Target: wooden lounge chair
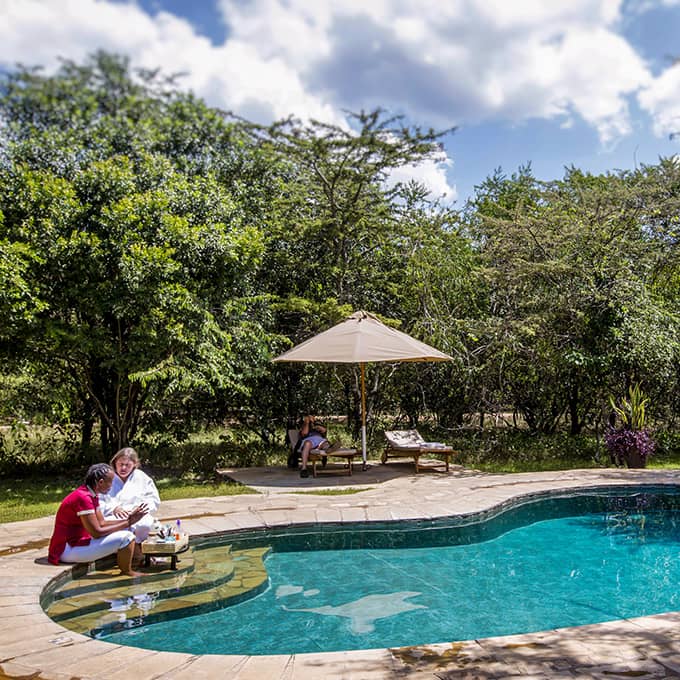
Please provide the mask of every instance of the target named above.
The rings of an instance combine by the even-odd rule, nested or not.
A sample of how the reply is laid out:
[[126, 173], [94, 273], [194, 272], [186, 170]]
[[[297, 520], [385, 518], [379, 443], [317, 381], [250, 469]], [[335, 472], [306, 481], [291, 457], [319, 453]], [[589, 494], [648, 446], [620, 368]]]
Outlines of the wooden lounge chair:
[[381, 463], [385, 464], [390, 457], [413, 457], [415, 465], [415, 470], [417, 474], [420, 467], [436, 467], [440, 465], [439, 461], [435, 464], [425, 466], [419, 465], [420, 457], [427, 454], [440, 456], [444, 456], [445, 469], [449, 472], [450, 462], [450, 457], [458, 452], [448, 445], [437, 442], [426, 442], [417, 430], [397, 430], [395, 431], [385, 431], [385, 436], [387, 440], [387, 445], [381, 457]]
[[[312, 468], [312, 476], [317, 478], [317, 463], [320, 462], [325, 469], [328, 458], [339, 458], [344, 460], [347, 466], [349, 476], [352, 476], [352, 466], [354, 457], [359, 455], [357, 449], [351, 448], [343, 448], [334, 444], [327, 449], [312, 449], [309, 454], [308, 463], [310, 463]], [[291, 450], [294, 450], [299, 438], [299, 432], [294, 429], [288, 429], [288, 437]]]

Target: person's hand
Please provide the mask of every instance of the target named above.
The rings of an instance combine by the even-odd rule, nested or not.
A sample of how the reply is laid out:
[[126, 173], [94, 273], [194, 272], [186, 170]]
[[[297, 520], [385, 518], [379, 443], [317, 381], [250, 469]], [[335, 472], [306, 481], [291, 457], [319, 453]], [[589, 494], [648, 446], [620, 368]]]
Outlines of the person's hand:
[[119, 519], [126, 519], [129, 515], [128, 511], [127, 511], [121, 506], [117, 506], [113, 511], [114, 516]]
[[141, 503], [140, 505], [135, 508], [129, 513], [127, 518], [130, 525], [135, 523], [145, 515], [149, 512], [148, 507], [145, 503]]

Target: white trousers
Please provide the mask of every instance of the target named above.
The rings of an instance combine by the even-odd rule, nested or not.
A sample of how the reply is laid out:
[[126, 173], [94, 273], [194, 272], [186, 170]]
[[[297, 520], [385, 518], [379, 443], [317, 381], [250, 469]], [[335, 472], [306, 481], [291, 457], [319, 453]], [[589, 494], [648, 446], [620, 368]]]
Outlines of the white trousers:
[[149, 537], [150, 531], [155, 521], [155, 520], [150, 513], [141, 518], [138, 522], [132, 525], [131, 528], [135, 535], [135, 539], [137, 543], [141, 543]]
[[[151, 515], [150, 513], [141, 518], [137, 523], [133, 524], [130, 528], [135, 535], [135, 539], [137, 543], [141, 543], [148, 538], [151, 529], [156, 520]], [[113, 514], [104, 515], [106, 520], [120, 520]]]
[[134, 532], [127, 530], [120, 530], [99, 538], [92, 538], [88, 545], [78, 546], [71, 546], [67, 543], [65, 548], [60, 558], [61, 562], [72, 563], [84, 563], [94, 561], [115, 553], [129, 545], [135, 538]]

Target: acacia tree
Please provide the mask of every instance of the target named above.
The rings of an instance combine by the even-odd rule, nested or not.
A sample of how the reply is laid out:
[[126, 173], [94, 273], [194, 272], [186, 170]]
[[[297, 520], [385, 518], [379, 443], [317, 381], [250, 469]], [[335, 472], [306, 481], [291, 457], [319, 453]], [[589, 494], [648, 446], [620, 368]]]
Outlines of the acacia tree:
[[[93, 417], [100, 421], [103, 448], [110, 451], [129, 442], [149, 415], [171, 397], [175, 402], [190, 399], [193, 393], [223, 389], [232, 395], [247, 391], [246, 376], [262, 369], [255, 348], [269, 343], [253, 302], [255, 278], [265, 247], [255, 197], [247, 207], [233, 198], [240, 182], [257, 173], [256, 163], [245, 157], [248, 144], [220, 114], [178, 90], [158, 73], [132, 72], [125, 60], [99, 52], [82, 67], [67, 61], [56, 75], [48, 78], [33, 70], [20, 69], [4, 77], [0, 102], [0, 253], [2, 350], [67, 376], [80, 398], [79, 409], [86, 439]], [[248, 354], [240, 351], [246, 345], [253, 348]]]
[[400, 413], [407, 417], [410, 426], [417, 426], [419, 417], [434, 413], [442, 426], [459, 426], [464, 414], [476, 410], [479, 394], [475, 382], [474, 358], [469, 350], [470, 344], [467, 328], [471, 320], [477, 318], [483, 308], [484, 288], [479, 272], [477, 258], [466, 235], [462, 233], [459, 215], [453, 208], [426, 199], [419, 187], [412, 185], [399, 209], [403, 235], [401, 252], [393, 252], [391, 262], [385, 264], [391, 275], [389, 315], [404, 319], [403, 329], [453, 356], [454, 362], [437, 363], [400, 367], [392, 381], [392, 401], [386, 404], [394, 414], [396, 404]]
[[[420, 220], [412, 219], [405, 214], [428, 202], [419, 188], [389, 181], [393, 170], [434, 158], [440, 151], [437, 141], [450, 131], [425, 130], [404, 125], [401, 117], [389, 117], [381, 109], [349, 115], [347, 128], [315, 121], [304, 123], [290, 118], [267, 128], [253, 128], [253, 133], [279, 169], [280, 190], [274, 201], [266, 255], [267, 267], [262, 270], [262, 287], [272, 292], [276, 298], [277, 328], [295, 343], [343, 319], [349, 312], [362, 308], [382, 315], [387, 320], [403, 320], [410, 326], [409, 310], [399, 306], [405, 273], [416, 243], [424, 249], [431, 234]], [[358, 380], [354, 372], [314, 366], [314, 373], [335, 382], [335, 391], [344, 395], [344, 410], [358, 423]], [[280, 368], [287, 382], [284, 392], [291, 396], [288, 402], [291, 415], [314, 397], [311, 391], [303, 391], [306, 381], [299, 368]], [[379, 368], [375, 368], [368, 397], [369, 413], [380, 389]], [[432, 225], [447, 222], [439, 214], [449, 212], [432, 205]], [[413, 194], [422, 193], [417, 201]]]
[[680, 412], [680, 168], [677, 158], [661, 158], [656, 165], [643, 166], [631, 174], [637, 188], [638, 202], [641, 206], [641, 236], [649, 256], [639, 274], [646, 284], [643, 288], [637, 286], [629, 292], [636, 299], [634, 304], [623, 307], [621, 330], [618, 338], [619, 394], [624, 394], [631, 383], [644, 382], [646, 391], [651, 397], [650, 405], [654, 416], [664, 418], [672, 425]]
[[629, 381], [634, 374], [639, 379], [652, 379], [641, 357], [663, 362], [670, 358], [668, 348], [674, 346], [667, 311], [651, 287], [663, 242], [651, 234], [646, 216], [652, 209], [641, 173], [614, 173], [595, 177], [570, 168], [562, 181], [539, 184], [526, 172], [509, 179], [493, 178], [478, 196], [473, 223], [486, 264], [492, 293], [488, 329], [497, 364], [488, 363], [499, 382], [499, 391], [509, 396], [532, 429], [551, 433], [566, 413], [573, 433], [578, 433], [589, 418], [598, 413], [607, 393], [620, 390], [621, 381]]
[[[341, 305], [360, 306], [372, 302], [386, 273], [374, 265], [373, 255], [378, 256], [401, 238], [403, 227], [398, 206], [403, 196], [404, 184], [387, 182], [391, 172], [405, 165], [417, 164], [438, 154], [437, 140], [446, 133], [401, 126], [401, 117], [388, 117], [378, 108], [370, 113], [349, 114], [350, 129], [314, 121], [305, 124], [293, 119], [282, 121], [267, 129], [254, 129], [254, 133], [278, 164], [282, 183], [274, 207], [276, 217], [269, 244], [270, 258], [274, 265], [269, 288], [277, 291], [281, 299], [304, 297], [319, 302], [331, 296]], [[298, 267], [301, 262], [307, 264], [303, 270]]]

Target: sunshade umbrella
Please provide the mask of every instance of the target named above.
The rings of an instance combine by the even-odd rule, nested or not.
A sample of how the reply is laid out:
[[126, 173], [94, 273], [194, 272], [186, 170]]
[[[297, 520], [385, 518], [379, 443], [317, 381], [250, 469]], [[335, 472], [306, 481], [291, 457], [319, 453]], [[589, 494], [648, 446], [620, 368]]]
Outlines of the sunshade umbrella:
[[450, 356], [398, 330], [388, 327], [371, 314], [364, 311], [357, 311], [344, 321], [302, 343], [273, 359], [274, 362], [358, 363], [360, 367], [362, 433], [362, 452], [364, 467], [367, 459], [366, 434], [365, 364], [373, 362], [414, 362], [445, 361], [454, 360]]

